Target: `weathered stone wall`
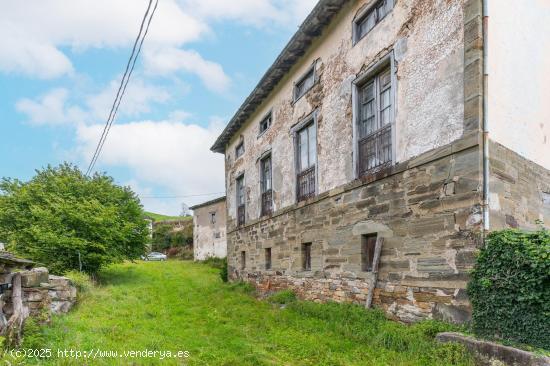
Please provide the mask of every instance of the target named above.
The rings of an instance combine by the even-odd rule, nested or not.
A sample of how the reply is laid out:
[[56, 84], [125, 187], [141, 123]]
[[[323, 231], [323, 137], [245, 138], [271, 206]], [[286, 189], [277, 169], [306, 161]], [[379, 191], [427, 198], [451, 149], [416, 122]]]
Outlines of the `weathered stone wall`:
[[[48, 269], [41, 267], [21, 272], [21, 281], [23, 302], [23, 306], [27, 308], [30, 315], [39, 315], [48, 319], [50, 314], [65, 313], [69, 311], [75, 303], [77, 291], [75, 287], [68, 278], [54, 275], [49, 275]], [[3, 307], [2, 310], [8, 318], [13, 312], [11, 300], [11, 290], [7, 290], [2, 296]], [[7, 283], [11, 282], [12, 271], [1, 274], [2, 282]]]
[[[294, 143], [291, 132], [292, 126], [314, 111], [318, 111], [317, 132], [317, 162], [318, 192], [323, 193], [349, 182], [355, 179], [352, 94], [353, 80], [387, 54], [392, 53], [395, 61], [394, 78], [395, 102], [395, 162], [402, 162], [427, 151], [450, 143], [467, 132], [478, 129], [477, 120], [470, 112], [479, 107], [476, 88], [464, 87], [470, 79], [481, 80], [474, 71], [465, 76], [465, 17], [467, 5], [475, 1], [398, 0], [392, 11], [370, 32], [354, 45], [352, 41], [352, 21], [364, 7], [371, 5], [372, 1], [356, 0], [343, 7], [338, 15], [269, 96], [231, 140], [226, 149], [226, 180], [228, 215], [236, 218], [236, 205], [235, 178], [244, 172], [246, 191], [246, 219], [253, 220], [260, 216], [260, 178], [259, 157], [270, 150], [272, 154], [273, 178], [273, 203], [276, 210], [292, 205], [296, 202]], [[315, 62], [318, 81], [310, 91], [297, 101], [293, 102], [293, 85], [310, 67]], [[258, 123], [271, 110], [273, 118], [272, 127], [260, 136]], [[481, 62], [471, 51], [466, 60], [474, 65], [466, 70], [476, 71]], [[469, 27], [467, 40], [476, 46], [477, 27]], [[235, 159], [235, 147], [244, 140], [245, 152], [241, 158]], [[469, 108], [465, 110], [464, 101], [467, 93]]]
[[[291, 287], [303, 298], [318, 301], [334, 300], [364, 303], [368, 288], [366, 279], [370, 274], [361, 270], [361, 238], [363, 234], [376, 233], [385, 239], [381, 253], [378, 282], [373, 303], [395, 318], [406, 321], [435, 317], [455, 321], [463, 321], [469, 316], [470, 308], [465, 292], [468, 277], [467, 272], [472, 266], [481, 223], [481, 179], [479, 137], [476, 132], [462, 139], [395, 166], [383, 178], [370, 182], [357, 180], [324, 193], [305, 203], [296, 204], [278, 211], [269, 219], [253, 220], [240, 229], [228, 231], [228, 261], [231, 278], [253, 282], [263, 293]], [[302, 271], [301, 243], [312, 243], [312, 271]], [[272, 270], [265, 270], [265, 248], [272, 248]], [[241, 270], [241, 251], [246, 252], [246, 268]], [[231, 218], [228, 227], [235, 227]]]
[[[193, 221], [194, 227], [193, 234], [194, 238], [193, 242], [194, 260], [204, 260], [210, 257], [224, 258], [227, 254], [226, 229], [226, 205], [225, 200], [196, 208], [193, 212]], [[211, 214], [215, 212], [215, 222], [211, 223]]]
[[[537, 228], [537, 221], [542, 222], [546, 227], [550, 227], [550, 171], [539, 165], [521, 156], [517, 153], [494, 141], [490, 141], [489, 150], [490, 179], [489, 184], [490, 230], [496, 230], [508, 227], [531, 229]], [[550, 156], [550, 147], [547, 152]]]

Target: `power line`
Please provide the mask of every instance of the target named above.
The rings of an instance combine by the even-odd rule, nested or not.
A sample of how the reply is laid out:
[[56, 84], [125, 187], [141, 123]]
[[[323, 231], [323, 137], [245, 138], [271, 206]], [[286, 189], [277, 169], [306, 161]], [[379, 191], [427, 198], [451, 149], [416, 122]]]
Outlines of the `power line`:
[[133, 71], [144, 41], [147, 34], [153, 17], [158, 5], [158, 0], [156, 0], [155, 5], [147, 22], [147, 25], [143, 34], [143, 29], [151, 8], [152, 0], [149, 0], [148, 6], [141, 23], [139, 32], [134, 43], [133, 48], [120, 84], [117, 93], [101, 136], [91, 161], [86, 172], [86, 175], [91, 174], [98, 159], [108, 134], [116, 116], [119, 107], [126, 90], [130, 78]]

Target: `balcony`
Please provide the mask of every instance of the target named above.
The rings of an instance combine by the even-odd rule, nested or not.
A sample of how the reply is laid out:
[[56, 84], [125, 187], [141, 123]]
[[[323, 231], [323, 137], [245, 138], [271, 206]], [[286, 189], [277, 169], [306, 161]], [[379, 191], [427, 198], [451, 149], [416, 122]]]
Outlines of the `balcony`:
[[392, 161], [391, 136], [391, 124], [359, 140], [358, 147], [358, 168], [359, 176], [363, 177], [376, 172], [391, 165]]
[[272, 190], [268, 190], [264, 192], [263, 191], [261, 198], [261, 215], [264, 216], [271, 215], [272, 213], [273, 202], [272, 201], [273, 197]]
[[245, 223], [245, 204], [238, 206], [237, 211], [237, 225], [240, 226], [244, 225]]
[[316, 190], [316, 168], [314, 164], [313, 166], [305, 170], [297, 175], [297, 200], [302, 201], [310, 198], [315, 196]]

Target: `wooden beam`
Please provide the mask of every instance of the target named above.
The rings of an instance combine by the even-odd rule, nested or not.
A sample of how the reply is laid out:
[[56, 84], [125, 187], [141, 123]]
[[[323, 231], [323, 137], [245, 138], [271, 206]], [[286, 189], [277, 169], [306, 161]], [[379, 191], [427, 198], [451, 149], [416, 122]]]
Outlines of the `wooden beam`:
[[378, 275], [378, 270], [381, 251], [382, 246], [385, 238], [378, 237], [376, 241], [373, 261], [372, 274], [369, 282], [368, 292], [365, 306], [367, 308], [371, 308], [374, 291], [376, 287]]

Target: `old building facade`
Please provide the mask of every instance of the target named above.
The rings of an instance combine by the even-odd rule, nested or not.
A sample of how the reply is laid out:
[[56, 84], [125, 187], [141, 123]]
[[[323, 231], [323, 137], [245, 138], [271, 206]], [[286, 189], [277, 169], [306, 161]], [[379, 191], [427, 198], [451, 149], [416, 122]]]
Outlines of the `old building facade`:
[[211, 257], [225, 258], [227, 254], [226, 227], [226, 201], [225, 197], [222, 197], [191, 207], [193, 211], [193, 251], [194, 260], [204, 260]]
[[[523, 120], [528, 126], [540, 129], [539, 133], [525, 135], [522, 142], [508, 140], [508, 133], [491, 132], [514, 125], [515, 114], [506, 115], [504, 127], [490, 118], [501, 120], [501, 110], [493, 116], [489, 110], [503, 107], [501, 98], [491, 98], [490, 51], [496, 53], [502, 46], [487, 44], [488, 0], [321, 0], [229, 123], [211, 150], [225, 154], [226, 171], [228, 260], [231, 278], [253, 282], [263, 293], [290, 287], [305, 299], [365, 302], [372, 277], [373, 243], [383, 238], [373, 304], [399, 320], [410, 321], [431, 317], [455, 321], [468, 319], [470, 308], [465, 290], [475, 253], [487, 230], [510, 226], [534, 227], [537, 220], [548, 223], [550, 216], [550, 177], [549, 124]], [[507, 25], [499, 23], [495, 31], [495, 43], [506, 41]], [[541, 106], [540, 118], [549, 117], [548, 106]], [[498, 87], [507, 86], [495, 69]], [[513, 0], [499, 1], [513, 11]], [[529, 144], [524, 150], [516, 144]], [[524, 14], [526, 23], [532, 13]]]

